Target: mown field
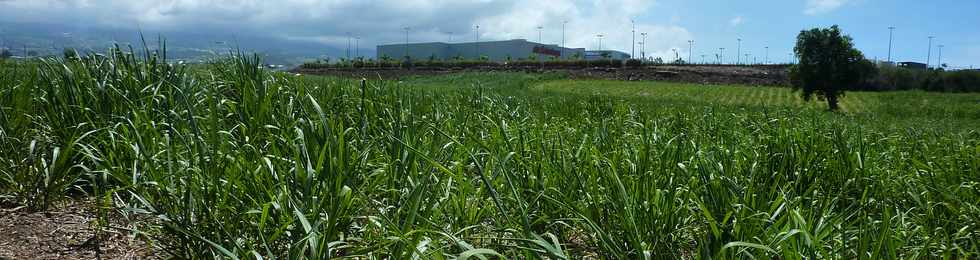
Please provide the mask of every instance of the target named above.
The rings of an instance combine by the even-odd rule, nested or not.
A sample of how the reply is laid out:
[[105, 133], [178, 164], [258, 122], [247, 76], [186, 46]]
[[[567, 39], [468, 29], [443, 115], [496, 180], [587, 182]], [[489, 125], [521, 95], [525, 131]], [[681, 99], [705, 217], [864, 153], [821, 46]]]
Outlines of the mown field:
[[320, 259], [336, 257], [383, 259], [523, 258], [680, 259], [730, 258], [821, 259], [967, 259], [980, 257], [980, 95], [913, 92], [849, 93], [842, 101], [843, 113], [829, 113], [819, 101], [804, 102], [788, 89], [744, 86], [708, 86], [650, 82], [570, 81], [557, 74], [477, 73], [381, 82], [272, 73], [257, 68], [257, 59], [241, 58], [193, 68], [166, 65], [163, 60], [120, 53], [33, 65], [0, 62], [0, 193], [8, 202], [41, 211], [60, 201], [84, 196], [99, 202], [101, 210], [115, 212], [140, 223], [130, 230], [170, 256], [193, 258], [257, 258]]

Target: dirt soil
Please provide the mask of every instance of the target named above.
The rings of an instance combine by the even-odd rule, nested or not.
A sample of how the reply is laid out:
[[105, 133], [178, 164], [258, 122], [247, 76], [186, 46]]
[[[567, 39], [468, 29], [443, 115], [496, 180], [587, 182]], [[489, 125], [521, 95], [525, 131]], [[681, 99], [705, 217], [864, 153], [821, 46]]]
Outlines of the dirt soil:
[[101, 235], [96, 239], [96, 213], [94, 204], [84, 200], [71, 200], [55, 206], [45, 212], [28, 212], [25, 207], [0, 208], [0, 259], [156, 259], [148, 243], [135, 239], [127, 231], [120, 228], [126, 226], [119, 217], [110, 217], [110, 227], [102, 230]]
[[427, 76], [466, 72], [490, 72], [494, 71], [509, 72], [527, 72], [531, 73], [554, 72], [562, 73], [573, 79], [602, 79], [636, 81], [665, 81], [704, 84], [731, 84], [777, 86], [785, 86], [789, 84], [788, 66], [679, 66], [664, 65], [639, 68], [587, 68], [543, 69], [535, 67], [498, 67], [476, 68], [416, 68], [412, 69], [390, 68], [362, 68], [358, 69], [342, 68], [308, 69], [297, 68], [291, 71], [295, 73], [317, 75], [329, 75], [345, 77], [377, 79], [397, 79], [409, 76]]

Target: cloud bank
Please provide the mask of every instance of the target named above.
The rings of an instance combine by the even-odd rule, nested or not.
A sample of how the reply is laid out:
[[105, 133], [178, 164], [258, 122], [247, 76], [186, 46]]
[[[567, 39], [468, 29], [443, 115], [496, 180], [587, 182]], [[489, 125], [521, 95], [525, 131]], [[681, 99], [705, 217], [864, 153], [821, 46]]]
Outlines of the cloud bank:
[[[337, 47], [347, 45], [347, 33], [361, 37], [363, 46], [404, 41], [406, 27], [410, 27], [409, 40], [413, 42], [432, 41], [471, 41], [476, 38], [475, 25], [480, 25], [480, 40], [498, 40], [520, 38], [538, 41], [538, 26], [542, 26], [541, 37], [543, 43], [560, 43], [564, 23], [566, 43], [571, 47], [596, 48], [596, 34], [604, 34], [603, 46], [631, 52], [631, 18], [652, 11], [653, 2], [642, 0], [549, 0], [530, 1], [510, 0], [290, 0], [273, 1], [253, 0], [135, 0], [127, 1], [105, 0], [0, 0], [0, 21], [15, 22], [37, 22], [80, 25], [95, 28], [141, 29], [165, 32], [169, 31], [243, 35], [249, 34], [266, 35], [294, 41], [309, 41]], [[693, 36], [687, 29], [679, 26], [638, 22], [636, 26], [636, 41], [640, 42], [640, 32], [647, 33], [647, 53], [669, 52], [671, 48], [683, 47]]]

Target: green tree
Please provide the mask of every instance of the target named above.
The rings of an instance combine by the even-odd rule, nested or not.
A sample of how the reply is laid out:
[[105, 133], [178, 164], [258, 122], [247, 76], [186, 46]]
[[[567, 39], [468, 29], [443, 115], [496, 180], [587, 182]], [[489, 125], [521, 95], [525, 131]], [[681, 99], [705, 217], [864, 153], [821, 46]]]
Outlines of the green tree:
[[875, 74], [876, 70], [875, 66], [863, 56], [861, 52], [853, 47], [852, 38], [842, 33], [839, 26], [835, 25], [829, 28], [816, 28], [809, 30], [801, 31], [797, 38], [797, 42], [794, 49], [795, 55], [799, 58], [799, 62], [791, 68], [790, 79], [794, 90], [802, 90], [802, 97], [808, 101], [814, 96], [826, 101], [830, 110], [834, 111], [839, 109], [839, 99], [844, 96], [844, 90], [856, 87]]

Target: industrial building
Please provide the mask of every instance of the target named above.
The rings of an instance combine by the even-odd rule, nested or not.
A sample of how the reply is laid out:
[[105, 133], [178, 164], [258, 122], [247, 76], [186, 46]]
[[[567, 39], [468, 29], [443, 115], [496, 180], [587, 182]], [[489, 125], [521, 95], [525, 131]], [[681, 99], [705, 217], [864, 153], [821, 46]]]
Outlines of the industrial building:
[[501, 62], [511, 60], [527, 59], [533, 56], [538, 60], [583, 58], [584, 59], [601, 59], [604, 53], [611, 59], [626, 59], [630, 56], [618, 51], [587, 51], [583, 48], [564, 48], [557, 45], [536, 43], [521, 39], [514, 40], [460, 43], [449, 43], [437, 42], [381, 45], [377, 46], [377, 58], [387, 57], [393, 59], [401, 59], [407, 56], [412, 60], [447, 60], [456, 59], [475, 60], [485, 56], [492, 61]]

